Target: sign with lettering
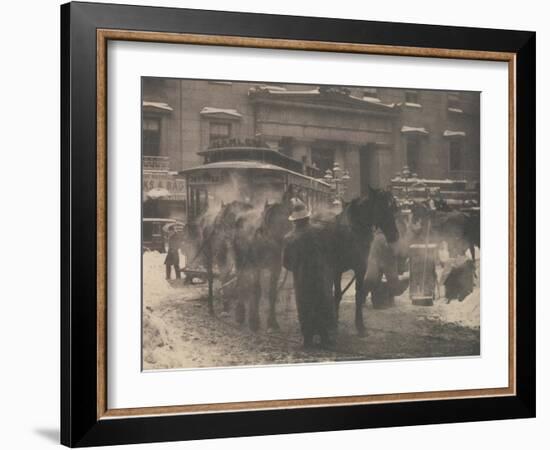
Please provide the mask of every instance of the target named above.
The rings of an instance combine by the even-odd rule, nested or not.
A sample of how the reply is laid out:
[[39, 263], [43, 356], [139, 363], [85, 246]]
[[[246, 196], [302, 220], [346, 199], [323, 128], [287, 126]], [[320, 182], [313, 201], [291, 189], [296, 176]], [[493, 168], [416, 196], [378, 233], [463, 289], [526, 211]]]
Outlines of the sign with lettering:
[[144, 172], [142, 181], [143, 185], [143, 191], [145, 195], [153, 189], [160, 190], [167, 190], [167, 195], [160, 198], [164, 200], [185, 200], [186, 196], [186, 184], [184, 179], [165, 173]]
[[223, 182], [224, 180], [223, 174], [217, 170], [209, 170], [207, 171], [200, 171], [196, 173], [189, 175], [189, 180], [190, 184], [217, 184]]

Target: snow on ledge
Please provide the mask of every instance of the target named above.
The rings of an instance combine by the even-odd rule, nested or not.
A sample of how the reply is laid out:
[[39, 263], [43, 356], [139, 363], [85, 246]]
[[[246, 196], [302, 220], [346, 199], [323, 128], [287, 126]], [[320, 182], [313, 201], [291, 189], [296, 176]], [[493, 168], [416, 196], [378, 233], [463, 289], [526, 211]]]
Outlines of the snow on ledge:
[[242, 118], [242, 116], [237, 110], [233, 109], [225, 109], [213, 107], [211, 107], [205, 106], [207, 107], [203, 107], [199, 114], [203, 115], [220, 114], [224, 114], [238, 118]]
[[420, 134], [427, 135], [430, 133], [423, 127], [418, 127], [404, 126], [401, 128], [401, 132], [404, 133], [415, 133]]
[[376, 97], [364, 96], [362, 98], [363, 101], [376, 103], [380, 103], [381, 101], [380, 99]]
[[173, 111], [173, 108], [166, 103], [162, 102], [143, 101], [142, 106], [145, 107], [150, 107], [163, 110], [166, 111]]
[[458, 131], [446, 130], [443, 132], [443, 136], [446, 137], [465, 137], [466, 135], [467, 134], [463, 131]]

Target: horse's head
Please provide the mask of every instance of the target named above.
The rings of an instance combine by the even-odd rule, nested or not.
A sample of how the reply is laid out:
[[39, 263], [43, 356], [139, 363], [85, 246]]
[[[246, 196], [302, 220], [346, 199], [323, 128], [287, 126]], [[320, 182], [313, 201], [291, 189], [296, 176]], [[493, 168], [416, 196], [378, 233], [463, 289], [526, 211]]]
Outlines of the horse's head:
[[375, 225], [382, 230], [389, 244], [396, 242], [399, 238], [399, 233], [395, 219], [395, 215], [398, 209], [395, 199], [390, 191], [382, 190], [369, 189], [369, 194], [374, 196], [374, 209]]
[[262, 215], [262, 228], [276, 239], [283, 239], [286, 234], [291, 230], [292, 226], [288, 219], [290, 212], [290, 207], [285, 203], [274, 203], [270, 204], [266, 201]]
[[357, 228], [364, 230], [369, 230], [373, 227], [379, 228], [384, 234], [389, 244], [393, 243], [397, 241], [399, 237], [399, 232], [396, 225], [395, 214], [397, 207], [394, 197], [389, 191], [373, 189], [369, 187], [366, 195], [364, 195], [351, 201], [347, 207], [352, 224]]
[[219, 211], [214, 220], [213, 226], [221, 231], [222, 230], [230, 231], [234, 229], [243, 215], [254, 208], [248, 203], [235, 200], [229, 203], [222, 203]]

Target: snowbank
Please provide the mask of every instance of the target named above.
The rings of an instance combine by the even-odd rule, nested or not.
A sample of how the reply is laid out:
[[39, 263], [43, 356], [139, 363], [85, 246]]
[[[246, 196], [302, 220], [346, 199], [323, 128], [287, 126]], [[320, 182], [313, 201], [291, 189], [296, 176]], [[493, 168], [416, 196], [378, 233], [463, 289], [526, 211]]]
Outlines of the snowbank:
[[448, 304], [444, 296], [436, 299], [433, 306], [414, 306], [409, 296], [408, 288], [401, 296], [395, 298], [396, 314], [400, 309], [401, 311], [414, 309], [420, 317], [432, 320], [437, 320], [447, 323], [454, 323], [469, 328], [476, 329], [480, 329], [480, 301], [479, 288], [475, 287], [473, 292], [469, 295], [461, 302], [453, 300]]
[[479, 289], [475, 288], [473, 292], [469, 295], [461, 302], [454, 300], [447, 304], [445, 299], [441, 299], [434, 304], [433, 311], [428, 316], [427, 318], [441, 320], [442, 322], [455, 323], [466, 327], [478, 329], [480, 328], [480, 298]]
[[[178, 292], [169, 283], [165, 278], [165, 267], [164, 262], [166, 255], [155, 251], [143, 253], [143, 300], [144, 306], [153, 306], [158, 305], [161, 301], [174, 296]], [[175, 276], [172, 268], [172, 278]], [[181, 255], [179, 260], [182, 260]]]

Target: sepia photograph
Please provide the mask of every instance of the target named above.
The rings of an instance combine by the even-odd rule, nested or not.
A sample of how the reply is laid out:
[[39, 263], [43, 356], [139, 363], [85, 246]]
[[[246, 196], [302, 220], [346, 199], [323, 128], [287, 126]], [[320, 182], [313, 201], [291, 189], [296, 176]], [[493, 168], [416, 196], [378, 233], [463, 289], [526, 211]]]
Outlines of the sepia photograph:
[[[45, 127], [60, 134], [61, 213], [60, 268], [60, 365], [56, 373], [61, 400], [60, 441], [70, 447], [216, 439], [299, 435], [414, 426], [534, 418], [539, 392], [536, 385], [536, 233], [536, 33], [525, 23], [496, 23], [490, 14], [471, 20], [458, 9], [455, 27], [443, 15], [415, 20], [366, 10], [350, 15], [286, 11], [231, 10], [71, 2], [61, 6], [60, 127]], [[50, 202], [42, 202], [43, 215], [54, 210]]]
[[480, 92], [376, 86], [343, 86], [246, 81], [141, 77], [142, 224], [142, 370], [188, 369], [480, 356]]

